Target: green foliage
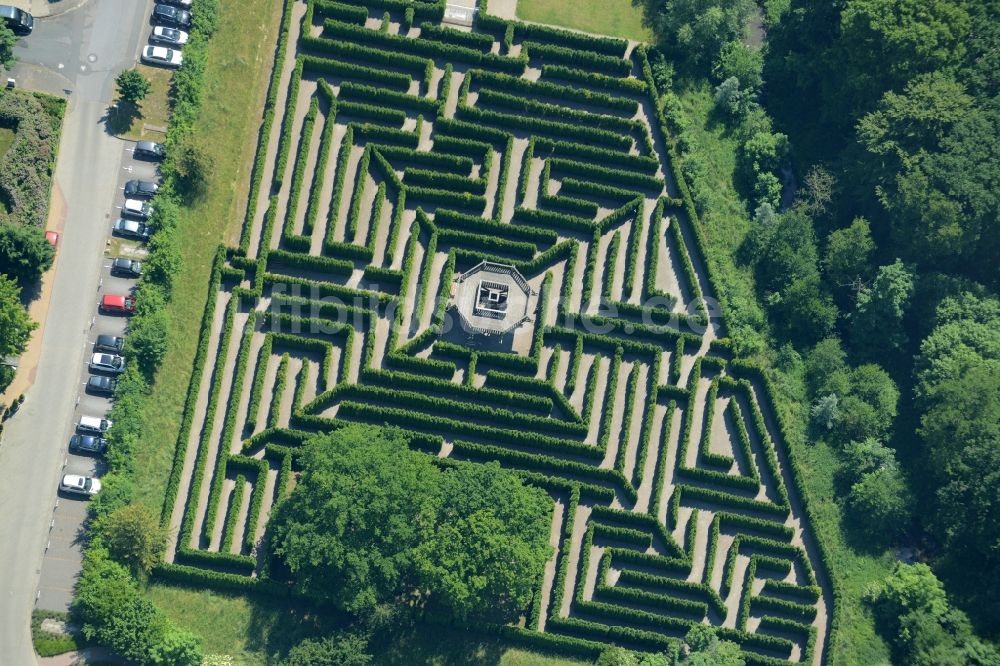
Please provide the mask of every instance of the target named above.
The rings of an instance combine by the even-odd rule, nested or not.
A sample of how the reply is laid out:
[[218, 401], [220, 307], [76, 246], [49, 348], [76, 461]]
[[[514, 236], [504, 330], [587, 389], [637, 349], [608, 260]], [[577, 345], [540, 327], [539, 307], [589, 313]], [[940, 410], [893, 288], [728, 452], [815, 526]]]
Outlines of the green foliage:
[[884, 543], [904, 533], [910, 523], [910, 513], [913, 501], [909, 488], [898, 467], [894, 464], [883, 464], [873, 471], [862, 474], [859, 480], [852, 485], [847, 499], [849, 508], [859, 526], [874, 543]]
[[14, 50], [18, 40], [18, 36], [4, 23], [0, 28], [0, 66], [8, 70], [12, 69], [17, 60]]
[[81, 630], [85, 638], [106, 646], [127, 659], [145, 662], [154, 646], [163, 639], [167, 623], [151, 602], [141, 594], [135, 581], [124, 567], [108, 559], [107, 551], [93, 547], [86, 551], [82, 570], [78, 579], [73, 607], [74, 616], [81, 626]]
[[281, 666], [369, 666], [374, 658], [368, 652], [368, 640], [362, 635], [344, 632], [318, 639], [314, 638], [305, 639], [295, 645], [289, 652], [286, 658], [281, 662]]
[[739, 40], [744, 36], [749, 17], [754, 10], [754, 3], [750, 0], [738, 0], [734, 2], [722, 2], [718, 0], [679, 0], [665, 4], [656, 29], [663, 47], [668, 53], [689, 61], [693, 66], [703, 69], [709, 67], [725, 44]]
[[870, 224], [865, 218], [859, 217], [854, 219], [850, 226], [830, 233], [826, 241], [826, 249], [823, 259], [823, 269], [827, 280], [832, 288], [839, 288], [840, 292], [850, 288], [858, 281], [864, 282], [869, 279], [872, 269], [871, 263], [875, 245], [871, 235]]
[[[37, 323], [32, 321], [20, 300], [21, 290], [13, 280], [0, 273], [0, 359], [9, 356], [19, 356], [24, 350]], [[0, 228], [11, 225], [0, 224]]]
[[912, 271], [898, 260], [893, 264], [881, 267], [871, 287], [862, 290], [858, 293], [855, 309], [851, 316], [851, 331], [852, 341], [862, 357], [884, 359], [886, 354], [893, 354], [902, 350], [908, 342], [904, 327], [904, 320], [914, 288], [914, 279]]
[[740, 89], [749, 91], [752, 95], [758, 93], [763, 83], [763, 55], [759, 48], [747, 45], [740, 41], [736, 40], [726, 43], [721, 49], [713, 66], [713, 76], [719, 81], [724, 81], [730, 78], [736, 78]]
[[110, 557], [130, 570], [135, 576], [147, 576], [154, 566], [160, 559], [166, 547], [167, 537], [166, 533], [159, 523], [159, 517], [145, 505], [136, 503], [124, 506], [103, 517], [97, 526], [101, 542], [107, 549]]
[[401, 431], [350, 426], [313, 440], [302, 452], [302, 477], [291, 497], [280, 505], [271, 520], [272, 551], [291, 571], [301, 592], [334, 603], [351, 612], [363, 613], [400, 596], [410, 596], [422, 589], [428, 607], [457, 619], [511, 620], [528, 605], [548, 553], [547, 536], [548, 505], [544, 493], [528, 488], [497, 466], [453, 469], [442, 473], [426, 455], [409, 450]]
[[125, 102], [135, 105], [142, 101], [152, 90], [152, 83], [142, 75], [138, 70], [131, 69], [122, 71], [115, 80], [119, 96]]
[[214, 169], [214, 161], [210, 154], [202, 147], [191, 142], [187, 142], [173, 148], [170, 154], [171, 163], [176, 181], [178, 192], [188, 199], [196, 199], [204, 195], [209, 176]]
[[56, 252], [45, 238], [44, 228], [12, 221], [8, 223], [0, 222], [0, 272], [18, 281], [21, 285], [28, 286], [37, 283], [43, 273], [51, 267]]
[[146, 376], [150, 380], [167, 352], [169, 319], [161, 308], [144, 316], [133, 319], [129, 325], [127, 341], [128, 353], [133, 356], [138, 367]]
[[161, 641], [151, 647], [148, 663], [154, 666], [202, 666], [203, 654], [201, 646], [201, 639], [195, 634], [189, 630], [172, 627], [166, 630]]
[[973, 664], [987, 666], [998, 663], [1000, 656], [994, 649], [974, 636], [967, 617], [949, 604], [942, 585], [926, 564], [899, 564], [893, 574], [869, 592], [868, 597], [878, 619], [888, 633], [893, 636], [898, 658], [901, 662], [918, 666], [959, 666]]

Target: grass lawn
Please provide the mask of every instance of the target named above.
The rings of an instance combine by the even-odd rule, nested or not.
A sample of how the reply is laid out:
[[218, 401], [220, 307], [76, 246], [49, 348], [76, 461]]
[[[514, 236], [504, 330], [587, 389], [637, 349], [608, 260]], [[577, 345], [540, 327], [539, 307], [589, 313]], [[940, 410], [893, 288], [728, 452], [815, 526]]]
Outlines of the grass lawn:
[[10, 147], [14, 140], [16, 133], [13, 128], [5, 127], [0, 127], [0, 159], [4, 156]]
[[517, 17], [525, 20], [576, 29], [593, 33], [617, 36], [637, 41], [652, 42], [652, 33], [643, 23], [643, 6], [634, 4], [632, 0], [517, 0]]
[[[204, 640], [206, 654], [227, 654], [233, 656], [239, 666], [255, 666], [267, 663], [267, 655], [281, 654], [305, 635], [305, 628], [315, 624], [336, 626], [322, 619], [310, 615], [308, 610], [291, 607], [285, 601], [277, 602], [212, 591], [154, 584], [147, 589], [151, 597], [176, 623], [196, 631]], [[418, 626], [412, 631], [397, 633], [387, 639], [377, 635], [372, 641], [375, 663], [384, 666], [411, 666], [415, 665], [442, 666], [586, 666], [589, 662], [547, 655], [505, 645], [492, 638], [481, 638], [445, 628]]]
[[179, 236], [183, 263], [175, 280], [174, 297], [167, 310], [171, 325], [168, 349], [145, 412], [146, 430], [136, 453], [136, 467], [147, 481], [137, 486], [137, 497], [156, 511], [161, 509], [193, 363], [207, 291], [210, 268], [217, 244], [228, 243], [238, 228], [247, 197], [251, 168], [282, 5], [266, 0], [222, 0], [219, 29], [210, 42], [204, 92], [205, 103], [191, 137], [215, 160], [206, 196], [191, 207], [182, 222]]
[[168, 97], [173, 70], [139, 64], [135, 68], [152, 83], [152, 89], [148, 96], [141, 101], [138, 113], [129, 115], [124, 111], [121, 120], [122, 124], [129, 120], [129, 126], [116, 128], [118, 136], [125, 139], [134, 140], [154, 140], [161, 141], [164, 137], [164, 133], [156, 130], [148, 130], [143, 127], [147, 125], [160, 128], [165, 128], [167, 124], [168, 112]]
[[[876, 631], [860, 597], [867, 586], [884, 578], [893, 568], [893, 559], [890, 552], [870, 554], [859, 553], [849, 546], [841, 522], [842, 513], [834, 498], [834, 477], [838, 464], [836, 451], [824, 443], [798, 445], [796, 452], [803, 466], [806, 488], [816, 520], [812, 527], [829, 552], [836, 571], [829, 572], [843, 584], [843, 597], [839, 608], [840, 628], [834, 644], [829, 648], [830, 664], [839, 665], [890, 663], [889, 649]], [[705, 160], [710, 180], [707, 195], [709, 199], [704, 220], [711, 266], [724, 293], [719, 295], [729, 311], [738, 310], [744, 322], [762, 316], [754, 295], [753, 277], [749, 270], [736, 264], [733, 257], [750, 227], [751, 222], [733, 185], [737, 143], [723, 124], [712, 119], [713, 97], [707, 82], [686, 85], [679, 95], [697, 145]], [[801, 378], [783, 374], [777, 384], [782, 401], [775, 407], [789, 415], [788, 422], [804, 428], [808, 406]], [[797, 441], [807, 441], [804, 432], [790, 434]]]

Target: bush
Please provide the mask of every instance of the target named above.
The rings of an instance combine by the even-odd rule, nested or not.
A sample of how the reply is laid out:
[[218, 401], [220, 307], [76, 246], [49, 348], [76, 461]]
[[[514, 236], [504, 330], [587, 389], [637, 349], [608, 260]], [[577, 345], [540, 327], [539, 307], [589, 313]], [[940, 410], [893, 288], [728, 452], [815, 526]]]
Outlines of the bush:
[[151, 92], [152, 88], [151, 82], [135, 69], [122, 71], [116, 79], [117, 90], [121, 99], [130, 104], [136, 105]]

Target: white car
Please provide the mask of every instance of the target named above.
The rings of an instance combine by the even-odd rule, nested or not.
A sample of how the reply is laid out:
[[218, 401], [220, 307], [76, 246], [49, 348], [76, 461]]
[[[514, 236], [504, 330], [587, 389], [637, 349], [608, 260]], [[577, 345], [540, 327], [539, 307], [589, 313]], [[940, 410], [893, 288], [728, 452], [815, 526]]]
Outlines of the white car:
[[147, 220], [153, 214], [154, 210], [147, 201], [136, 199], [126, 199], [122, 209], [124, 215], [129, 216], [143, 220]]
[[146, 46], [143, 50], [141, 56], [141, 62], [175, 68], [179, 67], [182, 63], [182, 51], [160, 46]]
[[156, 26], [153, 30], [149, 38], [150, 42], [164, 45], [170, 47], [180, 47], [187, 43], [190, 35], [186, 32], [178, 29], [165, 26]]
[[80, 419], [77, 425], [77, 429], [81, 432], [97, 434], [104, 434], [112, 427], [112, 421], [101, 417], [89, 416], [83, 415]]
[[100, 480], [96, 478], [72, 474], [67, 474], [62, 477], [59, 488], [62, 492], [89, 497], [98, 493], [102, 487]]
[[89, 364], [90, 371], [96, 371], [117, 374], [121, 374], [125, 369], [125, 359], [119, 355], [104, 353], [94, 353]]

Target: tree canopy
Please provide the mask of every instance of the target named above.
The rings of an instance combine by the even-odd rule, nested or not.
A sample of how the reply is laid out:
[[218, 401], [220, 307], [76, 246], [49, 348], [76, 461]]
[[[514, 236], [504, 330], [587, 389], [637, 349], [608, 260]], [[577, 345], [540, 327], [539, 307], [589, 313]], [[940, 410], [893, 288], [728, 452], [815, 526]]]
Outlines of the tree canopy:
[[20, 289], [12, 279], [0, 274], [0, 359], [9, 356], [17, 356], [23, 353], [32, 332], [38, 325], [30, 319], [20, 300]]
[[410, 450], [402, 431], [353, 425], [314, 439], [303, 449], [301, 478], [291, 496], [277, 508], [271, 520], [273, 554], [290, 569], [299, 589], [308, 596], [331, 602], [359, 616], [370, 612], [378, 605], [402, 600], [461, 620], [474, 619], [504, 622], [515, 618], [527, 606], [550, 551], [547, 540], [551, 503], [544, 491], [524, 485], [516, 476], [498, 466], [461, 464], [443, 471], [429, 456]]

